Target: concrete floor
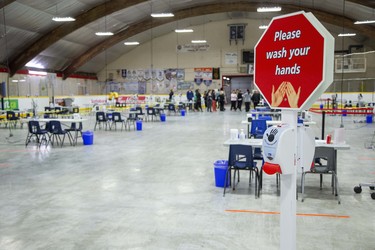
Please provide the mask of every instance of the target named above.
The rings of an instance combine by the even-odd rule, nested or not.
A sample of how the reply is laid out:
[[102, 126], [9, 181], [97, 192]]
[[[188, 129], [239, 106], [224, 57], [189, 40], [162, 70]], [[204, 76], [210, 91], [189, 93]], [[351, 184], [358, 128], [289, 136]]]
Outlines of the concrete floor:
[[[135, 249], [279, 249], [279, 215], [262, 213], [279, 211], [280, 198], [276, 188], [275, 177], [265, 175], [262, 193], [259, 199], [254, 198], [254, 186], [249, 187], [244, 173], [236, 191], [229, 190], [226, 196], [222, 196], [222, 188], [215, 187], [213, 161], [228, 158], [228, 147], [223, 146], [231, 128], [246, 128], [240, 123], [245, 117], [245, 112], [232, 112], [228, 109], [224, 112], [209, 113], [205, 112], [188, 113], [185, 117], [168, 115], [166, 122], [143, 122], [143, 131], [94, 131], [94, 145], [84, 146], [80, 140], [77, 146], [37, 148], [31, 145], [25, 149], [26, 128], [12, 130], [13, 137], [9, 137], [10, 131], [2, 127], [0, 131], [0, 249], [12, 250], [21, 249]], [[339, 151], [338, 160], [341, 206], [331, 193], [329, 177], [325, 178], [323, 190], [319, 190], [319, 176], [307, 175], [306, 196], [305, 202], [297, 201], [297, 212], [307, 214], [324, 214], [350, 217], [297, 216], [297, 249], [375, 249], [375, 200], [371, 200], [369, 188], [364, 188], [362, 194], [354, 194], [353, 187], [362, 181], [369, 180], [375, 181], [375, 151], [364, 147], [365, 142], [371, 140], [375, 124], [354, 123], [362, 118], [349, 116], [342, 119], [346, 130], [346, 140], [351, 146], [351, 151]], [[326, 131], [331, 132], [333, 128], [340, 126], [341, 120], [340, 116], [327, 116]], [[318, 124], [313, 126], [316, 136], [320, 137], [320, 116], [313, 115]], [[94, 129], [94, 120], [84, 123], [84, 129]], [[261, 212], [253, 213], [249, 210]]]

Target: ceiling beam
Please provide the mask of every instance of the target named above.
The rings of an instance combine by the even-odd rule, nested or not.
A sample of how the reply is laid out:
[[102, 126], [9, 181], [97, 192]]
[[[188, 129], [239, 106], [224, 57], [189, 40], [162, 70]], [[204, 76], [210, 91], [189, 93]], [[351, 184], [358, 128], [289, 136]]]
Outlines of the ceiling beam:
[[361, 5], [371, 8], [375, 8], [375, 1], [371, 0], [348, 0], [346, 1], [351, 2]]
[[17, 0], [3, 0], [0, 4], [0, 9], [1, 9], [12, 3], [16, 1]]
[[111, 0], [110, 2], [99, 5], [86, 12], [81, 14], [76, 17], [76, 21], [63, 24], [51, 31], [46, 35], [42, 37], [17, 55], [14, 55], [14, 59], [10, 61], [9, 67], [10, 75], [13, 76], [16, 72], [30, 61], [36, 56], [56, 42], [73, 32], [82, 27], [94, 21], [119, 10], [128, 8], [135, 5], [148, 1], [146, 0]]
[[[11, 56], [9, 67], [10, 76], [12, 76], [27, 63], [30, 61], [43, 51], [67, 35], [88, 24], [98, 19], [117, 11], [125, 9], [139, 4], [148, 2], [148, 0], [129, 0], [125, 1], [121, 0], [112, 0], [95, 7], [90, 10], [75, 17], [77, 21], [70, 23], [65, 23], [50, 31], [44, 36], [17, 54]], [[375, 2], [371, 0], [347, 0], [347, 1], [363, 5], [371, 8], [375, 8]], [[16, 1], [14, 0], [3, 0], [0, 7], [4, 7]], [[244, 3], [256, 5], [264, 2], [264, 1], [255, 0], [250, 2], [246, 2]], [[236, 9], [236, 11], [244, 11], [240, 9]], [[197, 6], [201, 3], [197, 2]]]
[[[248, 12], [252, 12], [256, 11], [257, 5], [246, 2], [239, 2], [235, 3], [228, 3], [212, 4], [184, 9], [178, 11], [174, 11], [174, 18], [158, 19], [148, 18], [132, 25], [127, 29], [116, 34], [96, 45], [77, 57], [72, 62], [63, 72], [63, 78], [65, 79], [75, 72], [78, 69], [93, 58], [107, 49], [133, 36], [146, 31], [152, 28], [172, 22], [192, 17], [217, 13], [237, 11]], [[354, 25], [352, 20], [342, 16], [304, 7], [293, 5], [282, 5], [283, 11], [285, 13], [289, 13], [304, 10], [308, 12], [312, 12], [317, 18], [318, 20], [338, 26], [343, 26], [349, 29], [355, 30], [365, 36], [375, 40], [375, 28], [368, 25]]]

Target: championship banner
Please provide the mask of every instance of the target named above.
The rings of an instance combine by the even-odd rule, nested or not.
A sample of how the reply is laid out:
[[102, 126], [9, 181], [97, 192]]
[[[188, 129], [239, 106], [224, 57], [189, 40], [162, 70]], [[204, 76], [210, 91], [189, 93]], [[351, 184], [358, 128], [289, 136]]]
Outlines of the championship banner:
[[197, 85], [199, 85], [203, 82], [206, 86], [210, 86], [212, 83], [212, 75], [213, 69], [211, 68], [194, 68], [195, 76], [194, 80]]

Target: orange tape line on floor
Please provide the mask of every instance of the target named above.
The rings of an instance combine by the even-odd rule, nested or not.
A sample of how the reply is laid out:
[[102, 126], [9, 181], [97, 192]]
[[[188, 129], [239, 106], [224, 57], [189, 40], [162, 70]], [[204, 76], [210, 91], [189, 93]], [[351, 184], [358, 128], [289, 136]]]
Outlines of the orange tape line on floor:
[[8, 163], [1, 163], [0, 166], [0, 168], [4, 168], [9, 167], [12, 165]]
[[[341, 218], [346, 219], [351, 217], [349, 216], [342, 215], [326, 214], [312, 214], [298, 213], [295, 215], [300, 216], [319, 217], [339, 218]], [[245, 213], [264, 214], [280, 214], [280, 212], [272, 211], [266, 211], [248, 210], [225, 210], [225, 212], [240, 213]]]

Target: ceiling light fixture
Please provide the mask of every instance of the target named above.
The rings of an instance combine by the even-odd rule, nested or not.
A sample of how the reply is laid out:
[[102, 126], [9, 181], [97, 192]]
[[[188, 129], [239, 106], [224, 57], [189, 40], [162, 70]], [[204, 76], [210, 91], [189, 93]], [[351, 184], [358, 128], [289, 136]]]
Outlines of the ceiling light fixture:
[[152, 13], [151, 16], [157, 18], [169, 17], [173, 17], [175, 15], [172, 13]]
[[196, 44], [199, 43], [207, 43], [207, 41], [205, 40], [192, 40], [191, 42]]
[[136, 41], [132, 42], [126, 42], [123, 44], [130, 46], [135, 45], [139, 45], [140, 43]]
[[100, 36], [111, 36], [115, 34], [111, 32], [110, 32], [96, 32], [95, 35]]
[[193, 29], [175, 29], [175, 32], [178, 33], [189, 33], [193, 32]]
[[260, 24], [259, 29], [267, 29], [268, 27], [268, 25], [261, 25]]
[[39, 75], [46, 76], [47, 74], [47, 72], [39, 71], [28, 70], [28, 73], [31, 75]]
[[282, 10], [282, 8], [278, 6], [274, 6], [276, 7], [259, 7], [257, 8], [257, 12], [277, 12]]
[[43, 65], [40, 63], [38, 63], [30, 61], [31, 62], [29, 62], [24, 66], [32, 68], [44, 69], [45, 68], [44, 65]]
[[375, 20], [364, 20], [362, 21], [357, 21], [353, 23], [355, 24], [368, 24], [375, 23]]
[[341, 33], [337, 35], [340, 37], [345, 37], [356, 36], [356, 33]]
[[76, 20], [75, 18], [71, 17], [53, 17], [52, 20], [56, 22], [72, 22]]

